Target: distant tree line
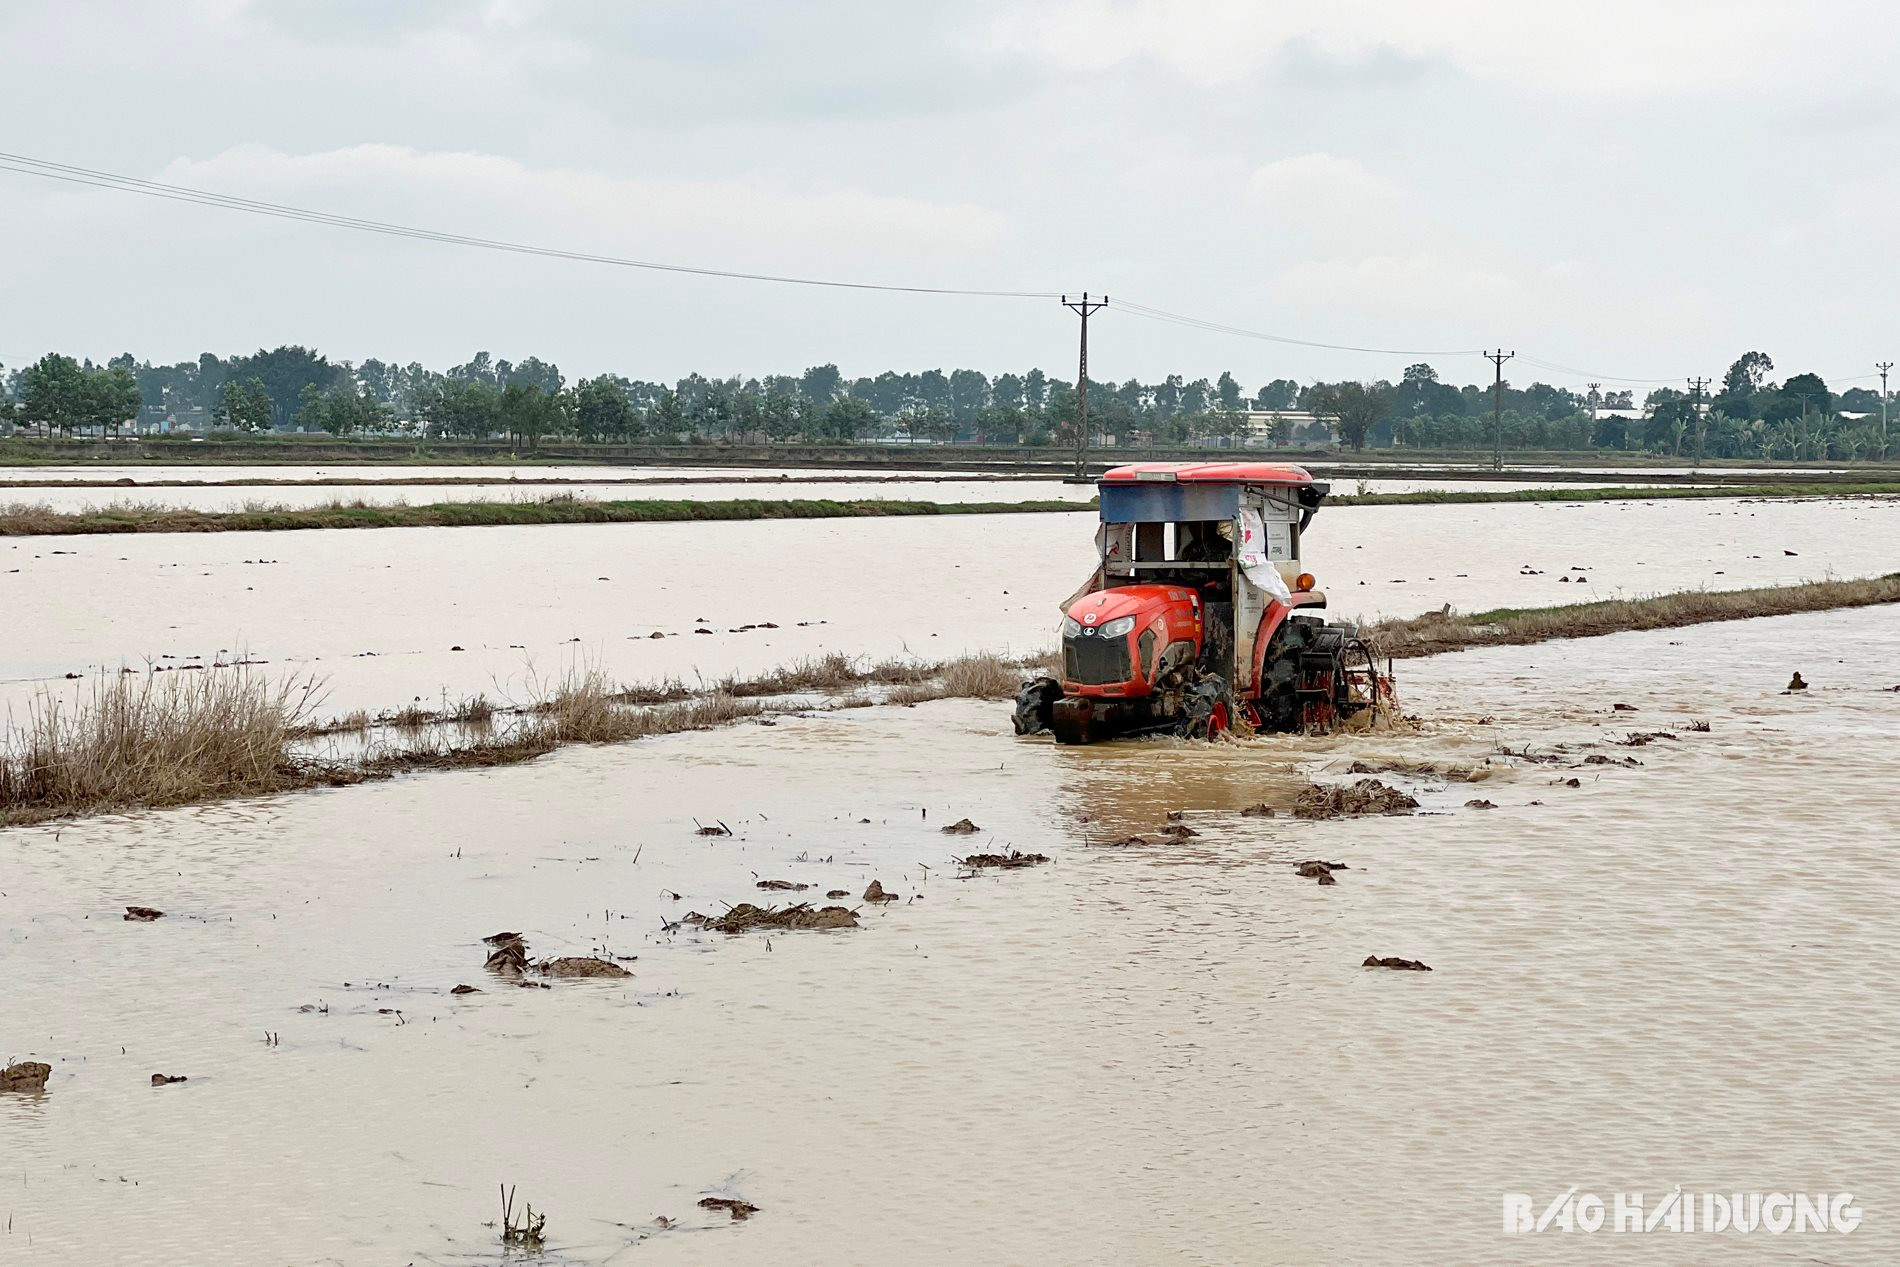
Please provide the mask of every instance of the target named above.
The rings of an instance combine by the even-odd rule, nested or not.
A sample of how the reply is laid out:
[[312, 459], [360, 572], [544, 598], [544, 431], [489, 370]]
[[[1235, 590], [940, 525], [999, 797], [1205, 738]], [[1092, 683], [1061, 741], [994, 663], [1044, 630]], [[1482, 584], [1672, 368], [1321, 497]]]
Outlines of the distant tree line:
[[[320, 431], [340, 436], [386, 434], [465, 439], [502, 438], [531, 449], [546, 436], [610, 442], [770, 441], [839, 443], [893, 439], [1038, 445], [1073, 442], [1078, 411], [1075, 385], [1038, 369], [990, 376], [972, 369], [930, 370], [848, 378], [829, 363], [794, 375], [716, 378], [693, 374], [670, 385], [608, 374], [569, 383], [555, 364], [531, 356], [516, 363], [482, 352], [444, 371], [386, 361], [333, 362], [313, 349], [288, 345], [251, 354], [156, 365], [122, 354], [99, 366], [57, 354], [0, 376], [0, 419], [42, 435], [111, 434], [128, 421], [174, 419], [234, 431]], [[1399, 381], [1299, 383], [1283, 377], [1248, 391], [1230, 371], [1208, 378], [1088, 383], [1090, 431], [1120, 444], [1152, 446], [1221, 443], [1255, 435], [1275, 446], [1344, 444], [1352, 448], [1487, 449], [1494, 443], [1492, 385], [1452, 386], [1422, 362], [1406, 368]], [[1631, 391], [1587, 395], [1539, 382], [1503, 388], [1502, 444], [1517, 450], [1624, 450], [1690, 456], [1850, 458], [1884, 452], [1877, 419], [1879, 396], [1860, 387], [1836, 397], [1813, 373], [1774, 383], [1770, 357], [1749, 351], [1707, 397], [1667, 388], [1649, 393], [1637, 418]]]

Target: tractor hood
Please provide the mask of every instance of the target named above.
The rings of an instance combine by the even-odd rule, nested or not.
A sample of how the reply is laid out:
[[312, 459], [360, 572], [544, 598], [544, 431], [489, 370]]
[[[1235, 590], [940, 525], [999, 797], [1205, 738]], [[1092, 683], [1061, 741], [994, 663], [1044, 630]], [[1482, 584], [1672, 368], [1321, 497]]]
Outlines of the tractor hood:
[[1199, 597], [1193, 590], [1177, 585], [1134, 585], [1104, 590], [1086, 595], [1069, 606], [1067, 615], [1086, 628], [1093, 628], [1124, 616], [1139, 615], [1186, 602], [1198, 611]]

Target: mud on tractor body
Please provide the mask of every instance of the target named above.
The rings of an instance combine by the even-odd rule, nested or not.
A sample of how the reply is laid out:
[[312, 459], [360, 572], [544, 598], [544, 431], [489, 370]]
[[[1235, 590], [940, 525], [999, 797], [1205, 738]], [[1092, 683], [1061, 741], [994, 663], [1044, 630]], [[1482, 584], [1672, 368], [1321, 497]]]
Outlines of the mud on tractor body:
[[1039, 677], [1020, 688], [1014, 718], [1017, 734], [1051, 732], [1060, 743], [1081, 744], [1128, 734], [1163, 731], [1208, 739], [1237, 726], [1283, 732], [1322, 732], [1368, 717], [1392, 692], [1353, 625], [1324, 621], [1326, 599], [1300, 564], [1300, 536], [1328, 490], [1300, 467], [1255, 462], [1127, 465], [1109, 470], [1100, 481], [1099, 567], [1064, 605], [1060, 677]]

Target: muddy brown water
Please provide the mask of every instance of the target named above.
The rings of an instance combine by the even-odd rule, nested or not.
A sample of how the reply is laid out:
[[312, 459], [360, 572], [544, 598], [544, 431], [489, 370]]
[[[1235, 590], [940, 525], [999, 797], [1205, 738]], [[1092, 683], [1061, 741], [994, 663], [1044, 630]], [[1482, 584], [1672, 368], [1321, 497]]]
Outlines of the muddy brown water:
[[[39, 689], [72, 690], [124, 666], [211, 664], [247, 653], [279, 673], [317, 673], [329, 683], [328, 711], [381, 710], [474, 693], [520, 700], [579, 661], [597, 664], [621, 680], [754, 672], [822, 651], [939, 657], [966, 651], [1040, 650], [1052, 645], [1059, 603], [1092, 567], [1094, 516], [1081, 513], [900, 519], [154, 535], [0, 539], [0, 705], [16, 712]], [[1576, 602], [1705, 586], [1724, 588], [1886, 572], [1900, 559], [1900, 501], [1686, 501], [1349, 507], [1320, 512], [1306, 537], [1307, 561], [1340, 616], [1411, 615], [1449, 603], [1463, 610]]]
[[[1891, 612], [1861, 610], [1450, 656], [1406, 666], [1406, 704], [1430, 721], [1421, 735], [1204, 745], [1152, 740], [1075, 751], [1011, 737], [1000, 706], [962, 702], [870, 709], [554, 755], [523, 767], [411, 777], [378, 786], [0, 832], [0, 1050], [55, 1066], [45, 1094], [0, 1097], [7, 1262], [499, 1263], [497, 1183], [549, 1215], [545, 1263], [880, 1262], [1893, 1262], [1900, 1025], [1885, 973], [1900, 895], [1892, 836], [1900, 640]], [[1666, 1189], [1855, 1192], [1867, 1218], [1854, 1235], [1503, 1237], [1499, 1194]], [[1553, 750], [1639, 758], [1639, 768], [1502, 763], [1479, 785], [1389, 775], [1424, 801], [1417, 817], [1312, 823], [1233, 812], [1356, 759], [1480, 764], [1500, 746]], [[852, 932], [740, 937], [662, 932], [662, 921], [759, 897], [755, 876], [902, 894]], [[633, 954], [634, 980], [513, 989], [483, 974], [482, 936], [521, 930], [537, 954]], [[1053, 855], [1049, 866], [957, 880], [953, 854], [1014, 847]], [[1177, 809], [1201, 835], [1136, 849], [1102, 848]], [[1712, 729], [1633, 749], [1608, 745], [1629, 730], [1679, 729], [1692, 718]], [[1292, 874], [1309, 857], [1347, 863], [1330, 888]], [[742, 1224], [695, 1204], [711, 1194], [762, 1207]], [[1431, 974], [1363, 970], [1366, 955], [1423, 959]], [[127, 902], [165, 910], [149, 925], [120, 919]], [[1794, 666], [1814, 684], [1804, 696], [1777, 693]], [[703, 839], [694, 825], [717, 817], [737, 835]], [[939, 828], [967, 815], [983, 832], [945, 837]]]

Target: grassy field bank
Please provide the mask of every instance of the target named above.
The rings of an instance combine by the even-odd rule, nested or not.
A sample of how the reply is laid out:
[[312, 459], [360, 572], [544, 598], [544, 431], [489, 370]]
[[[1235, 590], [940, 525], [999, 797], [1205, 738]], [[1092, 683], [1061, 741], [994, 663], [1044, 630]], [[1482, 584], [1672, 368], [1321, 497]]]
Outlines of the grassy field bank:
[[592, 523], [650, 523], [1066, 512], [1090, 509], [1087, 503], [1056, 501], [950, 503], [904, 500], [783, 500], [779, 499], [607, 501], [559, 495], [538, 499], [417, 505], [338, 502], [309, 507], [268, 506], [228, 511], [209, 511], [145, 504], [124, 503], [76, 512], [63, 512], [41, 505], [0, 506], [0, 536], [261, 531], [435, 527], [479, 527]]
[[[127, 501], [85, 510], [64, 511], [42, 504], [0, 505], [0, 536], [79, 535], [427, 527], [479, 527], [591, 523], [652, 523], [1091, 511], [1094, 501], [1035, 500], [967, 503], [896, 499], [595, 500], [563, 493], [533, 499], [409, 504], [339, 500], [306, 508], [256, 503], [237, 510], [213, 511]], [[1707, 488], [1547, 488], [1505, 491], [1472, 490], [1336, 495], [1324, 503], [1331, 508], [1500, 503], [1649, 501], [1688, 498], [1900, 497], [1900, 483], [1846, 483], [1824, 487], [1802, 484], [1739, 485]]]
[[1863, 580], [1835, 580], [1724, 591], [1695, 590], [1627, 600], [1610, 600], [1534, 609], [1498, 609], [1470, 614], [1430, 613], [1414, 618], [1384, 621], [1364, 627], [1361, 634], [1381, 657], [1410, 658], [1489, 646], [1520, 645], [1630, 631], [1663, 629], [1768, 616], [1900, 603], [1900, 572]]

